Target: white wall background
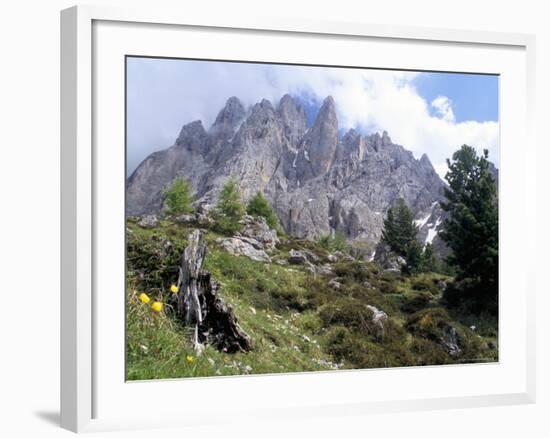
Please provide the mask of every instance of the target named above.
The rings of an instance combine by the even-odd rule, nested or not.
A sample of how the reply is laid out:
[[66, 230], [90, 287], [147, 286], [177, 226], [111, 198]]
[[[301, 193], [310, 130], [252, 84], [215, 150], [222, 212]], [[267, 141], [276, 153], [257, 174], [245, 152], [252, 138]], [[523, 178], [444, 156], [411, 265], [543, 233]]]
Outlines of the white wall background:
[[[58, 429], [59, 379], [59, 24], [59, 10], [74, 5], [70, 0], [30, 0], [18, 2], [3, 2], [0, 14], [0, 351], [0, 437], [67, 436], [69, 432]], [[234, 424], [222, 430], [207, 426], [201, 429], [110, 433], [105, 436], [192, 436], [287, 437], [303, 436], [326, 437], [354, 436], [457, 437], [536, 437], [549, 436], [550, 389], [549, 334], [549, 291], [545, 280], [548, 258], [543, 249], [550, 246], [548, 221], [543, 219], [550, 188], [547, 167], [550, 145], [543, 143], [547, 126], [550, 68], [550, 29], [544, 1], [534, 0], [515, 2], [464, 0], [453, 2], [437, 0], [381, 0], [374, 2], [346, 0], [316, 1], [279, 0], [270, 2], [240, 0], [191, 2], [163, 0], [149, 1], [92, 1], [97, 4], [193, 8], [203, 8], [228, 17], [249, 14], [365, 22], [535, 33], [537, 37], [537, 101], [539, 204], [539, 247], [536, 259], [538, 276], [538, 401], [536, 405], [339, 418], [330, 418], [274, 424]]]

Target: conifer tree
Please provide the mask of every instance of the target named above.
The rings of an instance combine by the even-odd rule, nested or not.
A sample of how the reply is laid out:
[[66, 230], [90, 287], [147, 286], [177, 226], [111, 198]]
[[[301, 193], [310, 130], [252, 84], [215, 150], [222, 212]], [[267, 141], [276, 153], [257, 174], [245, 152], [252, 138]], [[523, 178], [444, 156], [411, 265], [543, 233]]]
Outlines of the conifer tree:
[[418, 228], [414, 222], [414, 217], [411, 211], [407, 206], [404, 200], [400, 197], [397, 207], [389, 209], [384, 223], [384, 227], [382, 235], [382, 239], [386, 242], [395, 253], [403, 257], [407, 256], [411, 242], [416, 242]]
[[167, 211], [168, 214], [173, 215], [178, 215], [191, 213], [192, 209], [191, 205], [192, 201], [191, 190], [191, 184], [188, 180], [181, 178], [175, 178], [170, 187], [164, 192]]
[[239, 222], [243, 217], [245, 210], [240, 197], [236, 180], [232, 176], [222, 188], [214, 215], [216, 220], [218, 229], [222, 232], [227, 233], [232, 233], [239, 230], [240, 226]]
[[457, 276], [453, 287], [448, 289], [446, 297], [450, 304], [461, 305], [472, 305], [478, 310], [488, 310], [496, 313], [498, 298], [498, 208], [496, 183], [489, 170], [488, 151], [484, 150], [483, 155], [478, 156], [474, 148], [464, 145], [454, 153], [451, 160], [447, 160], [449, 171], [445, 177], [449, 185], [445, 192], [448, 201], [441, 204], [443, 209], [448, 213], [448, 218], [444, 221], [441, 236], [453, 252], [447, 261], [456, 268]]

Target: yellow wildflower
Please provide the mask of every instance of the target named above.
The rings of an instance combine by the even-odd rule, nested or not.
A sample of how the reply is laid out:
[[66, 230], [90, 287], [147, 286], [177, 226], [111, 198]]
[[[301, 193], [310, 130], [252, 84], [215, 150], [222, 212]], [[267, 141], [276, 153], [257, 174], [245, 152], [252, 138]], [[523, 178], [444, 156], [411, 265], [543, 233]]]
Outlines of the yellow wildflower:
[[175, 294], [178, 293], [179, 289], [175, 284], [172, 284], [170, 288], [170, 291]]
[[150, 298], [147, 294], [143, 293], [142, 292], [139, 296], [140, 301], [145, 304], [146, 304], [150, 302]]
[[153, 310], [158, 313], [162, 311], [163, 305], [161, 302], [155, 301], [151, 306], [152, 310]]
[[186, 359], [187, 363], [191, 364], [193, 362], [194, 358], [192, 356], [188, 355], [187, 354]]

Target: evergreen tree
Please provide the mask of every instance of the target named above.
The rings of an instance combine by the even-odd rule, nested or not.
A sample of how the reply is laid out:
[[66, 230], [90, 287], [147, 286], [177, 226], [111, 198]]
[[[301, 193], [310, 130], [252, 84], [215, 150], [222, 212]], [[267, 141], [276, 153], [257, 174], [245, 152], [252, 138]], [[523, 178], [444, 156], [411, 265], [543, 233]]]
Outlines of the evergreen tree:
[[442, 204], [442, 209], [450, 214], [444, 222], [441, 237], [452, 250], [452, 254], [447, 261], [457, 269], [457, 276], [454, 284], [446, 294], [447, 301], [451, 304], [473, 307], [478, 310], [497, 311], [498, 295], [498, 208], [496, 183], [489, 170], [488, 151], [484, 151], [483, 155], [478, 156], [474, 148], [464, 145], [447, 162], [449, 170], [445, 178], [450, 186], [444, 190], [448, 201]]
[[215, 213], [216, 222], [219, 230], [225, 233], [232, 233], [236, 231], [240, 228], [239, 222], [243, 217], [245, 210], [240, 197], [236, 180], [232, 176], [222, 188], [216, 208]]
[[187, 214], [192, 212], [192, 206], [191, 208], [192, 199], [191, 192], [192, 188], [190, 183], [188, 180], [181, 178], [175, 178], [170, 187], [164, 192], [167, 211], [168, 214], [175, 215]]
[[406, 264], [402, 268], [402, 272], [406, 274], [415, 274], [422, 271], [423, 265], [422, 266], [423, 258], [423, 251], [421, 245], [415, 240], [413, 240], [408, 243], [407, 248], [407, 252], [405, 256]]
[[276, 216], [262, 192], [258, 191], [255, 196], [251, 198], [247, 206], [247, 213], [253, 216], [260, 216], [265, 218], [266, 222], [270, 228], [275, 229], [278, 224], [278, 220]]
[[382, 236], [383, 241], [386, 242], [395, 253], [403, 257], [407, 256], [411, 242], [416, 242], [418, 228], [414, 222], [414, 217], [411, 211], [407, 206], [403, 198], [399, 199], [397, 207], [389, 209], [385, 220]]
[[421, 261], [420, 271], [425, 272], [440, 272], [440, 267], [437, 259], [436, 259], [432, 243], [427, 243], [424, 248]]

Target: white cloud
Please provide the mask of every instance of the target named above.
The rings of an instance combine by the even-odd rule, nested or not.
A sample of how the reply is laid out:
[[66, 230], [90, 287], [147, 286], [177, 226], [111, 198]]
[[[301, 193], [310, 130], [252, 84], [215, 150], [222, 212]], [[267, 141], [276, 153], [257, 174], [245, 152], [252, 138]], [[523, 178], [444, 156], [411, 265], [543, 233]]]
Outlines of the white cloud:
[[479, 149], [489, 149], [491, 160], [498, 164], [499, 127], [497, 122], [456, 121], [451, 102], [446, 96], [439, 96], [429, 103], [418, 94], [413, 81], [417, 73], [392, 71], [223, 63], [199, 63], [172, 61], [157, 61], [150, 65], [141, 60], [128, 70], [134, 76], [133, 81], [129, 79], [129, 171], [150, 152], [170, 146], [182, 125], [200, 118], [207, 129], [228, 97], [236, 95], [247, 105], [252, 105], [265, 97], [275, 103], [284, 93], [308, 95], [320, 101], [331, 94], [336, 102], [340, 128], [360, 127], [368, 132], [387, 131], [394, 142], [402, 145], [419, 157], [426, 152], [442, 177], [446, 170], [445, 160], [464, 143]]
[[450, 122], [454, 122], [455, 118], [451, 102], [448, 97], [444, 96], [437, 96], [431, 103], [432, 107], [434, 107], [438, 115], [444, 120]]

